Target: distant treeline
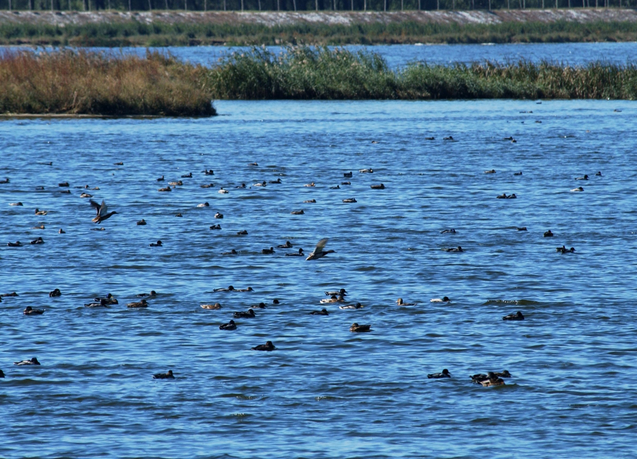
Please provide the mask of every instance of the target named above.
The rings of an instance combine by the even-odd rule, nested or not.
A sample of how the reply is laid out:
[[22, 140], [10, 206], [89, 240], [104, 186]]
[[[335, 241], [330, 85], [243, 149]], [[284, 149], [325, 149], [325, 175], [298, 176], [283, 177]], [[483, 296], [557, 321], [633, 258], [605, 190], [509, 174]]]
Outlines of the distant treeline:
[[51, 10], [92, 11], [103, 10], [126, 11], [176, 10], [199, 11], [285, 11], [389, 11], [416, 10], [461, 10], [482, 9], [573, 8], [579, 7], [588, 8], [608, 7], [631, 8], [637, 7], [637, 0], [0, 0], [0, 10]]
[[496, 24], [423, 23], [411, 21], [346, 25], [332, 24], [298, 24], [270, 26], [262, 24], [249, 24], [179, 23], [155, 22], [151, 24], [136, 21], [82, 24], [68, 24], [63, 27], [47, 24], [0, 24], [0, 45], [16, 44], [90, 46], [116, 47], [121, 46], [177, 46], [222, 44], [241, 45], [311, 44], [316, 45], [436, 43], [495, 43], [540, 42], [637, 41], [637, 23], [625, 22], [606, 22], [582, 23], [563, 21], [545, 23], [537, 22], [507, 22]]

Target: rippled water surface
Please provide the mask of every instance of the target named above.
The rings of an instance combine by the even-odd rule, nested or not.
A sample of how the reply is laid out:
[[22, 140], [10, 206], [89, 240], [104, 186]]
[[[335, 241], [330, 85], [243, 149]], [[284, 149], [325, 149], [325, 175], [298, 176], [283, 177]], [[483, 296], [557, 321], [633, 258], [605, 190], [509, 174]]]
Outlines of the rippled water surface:
[[[0, 122], [1, 177], [11, 181], [0, 185], [0, 293], [18, 292], [0, 302], [0, 367], [7, 376], [0, 381], [0, 457], [477, 457], [634, 457], [637, 415], [635, 371], [636, 329], [634, 322], [637, 139], [633, 101], [282, 102], [216, 102], [220, 116], [211, 119], [7, 120]], [[503, 387], [485, 388], [472, 384], [468, 375], [505, 369], [513, 374]], [[325, 236], [332, 253], [316, 262], [284, 255], [303, 248], [306, 254]], [[268, 304], [251, 319], [237, 319], [237, 331], [220, 331], [218, 326], [259, 301]], [[95, 215], [83, 191], [118, 213], [98, 225], [90, 221]], [[347, 302], [321, 305], [325, 290], [347, 288]], [[120, 302], [108, 308], [86, 308], [83, 304], [111, 292]], [[146, 309], [128, 309], [125, 304], [154, 289], [158, 293]], [[273, 353], [250, 350], [269, 339], [278, 347]], [[350, 333], [351, 323], [371, 324], [371, 333]], [[173, 369], [175, 381], [153, 380], [151, 375]], [[519, 322], [502, 321], [503, 316], [521, 310], [527, 319]], [[11, 363], [36, 356], [40, 367], [16, 366]], [[26, 305], [45, 309], [43, 316], [23, 316]], [[426, 376], [448, 368], [453, 377], [438, 381]], [[184, 183], [168, 193], [157, 190], [178, 179]], [[231, 285], [254, 292], [212, 292]], [[340, 310], [339, 305], [363, 303], [363, 310]], [[199, 304], [221, 302], [221, 310], [204, 310]], [[430, 299], [447, 295], [452, 303], [430, 303]], [[577, 249], [573, 254], [556, 253], [561, 245]], [[516, 193], [518, 199], [495, 199], [502, 193]], [[397, 307], [399, 296], [417, 306]], [[308, 315], [325, 306], [330, 316]], [[54, 287], [63, 291], [60, 298], [48, 298]], [[49, 211], [46, 216], [35, 216], [35, 208]], [[276, 248], [289, 239], [293, 249]], [[444, 251], [461, 245], [462, 254]], [[24, 247], [6, 247], [19, 239]], [[28, 244], [39, 236], [45, 244]], [[148, 246], [159, 239], [164, 247]], [[542, 237], [551, 228], [554, 238]]]

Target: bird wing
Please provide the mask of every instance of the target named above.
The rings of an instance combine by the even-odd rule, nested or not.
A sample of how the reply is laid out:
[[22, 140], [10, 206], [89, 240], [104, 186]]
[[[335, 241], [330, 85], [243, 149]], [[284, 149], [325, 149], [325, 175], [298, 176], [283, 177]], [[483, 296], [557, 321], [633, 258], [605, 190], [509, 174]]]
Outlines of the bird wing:
[[323, 250], [328, 241], [328, 238], [322, 238], [317, 244], [313, 252], [311, 253], [316, 254], [323, 252]]
[[91, 206], [96, 209], [96, 215], [99, 216], [100, 212], [100, 208], [101, 208], [100, 204], [99, 204], [95, 201], [91, 199], [90, 202]]

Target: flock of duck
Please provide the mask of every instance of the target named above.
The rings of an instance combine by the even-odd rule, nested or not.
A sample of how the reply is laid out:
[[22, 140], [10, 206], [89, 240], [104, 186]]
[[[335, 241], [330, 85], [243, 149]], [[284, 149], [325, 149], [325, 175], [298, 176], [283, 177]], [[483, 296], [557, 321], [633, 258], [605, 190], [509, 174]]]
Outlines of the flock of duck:
[[[491, 372], [471, 375], [471, 381], [486, 387], [506, 385], [502, 378], [512, 377], [508, 370], [500, 372]], [[255, 309], [264, 309], [268, 307], [262, 302], [253, 305], [245, 311], [236, 311], [228, 322], [218, 326], [221, 331], [236, 331], [239, 325], [233, 319], [251, 319], [256, 317]], [[311, 254], [305, 254], [302, 248], [285, 254], [285, 256], [306, 257], [307, 261], [319, 260], [336, 251], [326, 249], [328, 238], [320, 239]], [[89, 203], [96, 213], [92, 223], [99, 224], [117, 215], [118, 211], [110, 211], [104, 200], [100, 203], [89, 198]], [[138, 294], [138, 300], [126, 303], [127, 308], [134, 309], [149, 308], [150, 302], [159, 294], [154, 290], [149, 293]], [[105, 297], [98, 297], [83, 305], [88, 308], [106, 308], [120, 303], [110, 292]], [[327, 298], [321, 299], [319, 304], [346, 303], [347, 290], [342, 288], [337, 290], [324, 292]], [[371, 324], [360, 324], [354, 321], [349, 329], [352, 333], [368, 333], [373, 331]], [[251, 348], [252, 350], [270, 352], [278, 349], [273, 342], [268, 340]], [[253, 287], [237, 288], [231, 286], [214, 289], [214, 293], [231, 292], [254, 292]], [[45, 309], [27, 306], [22, 313], [26, 316], [40, 316], [45, 313]], [[36, 366], [41, 365], [36, 356], [32, 358], [14, 362], [18, 366]], [[520, 310], [502, 317], [506, 321], [520, 321], [526, 319]], [[170, 181], [168, 187], [158, 188], [158, 192], [170, 192], [176, 187], [183, 185], [183, 180]], [[451, 378], [451, 374], [447, 368], [441, 372], [428, 374], [428, 378], [433, 379]], [[360, 302], [349, 304], [339, 304], [341, 310], [355, 310], [365, 308]], [[165, 373], [153, 374], [153, 379], [175, 379], [174, 371], [170, 370]], [[255, 182], [254, 187], [265, 187], [269, 184], [282, 184], [281, 178], [270, 181]], [[223, 308], [219, 302], [199, 305], [204, 309], [214, 310]], [[431, 298], [430, 303], [450, 303], [451, 299], [446, 295], [441, 298]], [[555, 248], [560, 254], [574, 253], [576, 249], [563, 246]], [[309, 314], [326, 316], [331, 313], [325, 308], [309, 312]], [[409, 303], [398, 297], [397, 305], [402, 307], [417, 306], [417, 303]], [[289, 240], [276, 247], [284, 250], [295, 248]], [[446, 252], [464, 252], [462, 246], [443, 248]], [[508, 195], [504, 193], [495, 197], [501, 199], [517, 199], [516, 194]], [[57, 288], [49, 293], [50, 298], [60, 297], [63, 293]], [[35, 215], [41, 217], [47, 216], [48, 211], [35, 208]], [[371, 189], [382, 190], [386, 188], [383, 183], [370, 185]], [[274, 247], [262, 249], [262, 254], [267, 255], [275, 253]], [[451, 228], [441, 230], [441, 234], [455, 234], [456, 230]], [[148, 244], [152, 247], [162, 248], [163, 244], [161, 240]], [[5, 297], [19, 296], [16, 292], [0, 295], [0, 303]], [[6, 243], [8, 247], [22, 247], [20, 241]], [[31, 244], [44, 244], [43, 238], [39, 237], [31, 241]], [[215, 175], [213, 169], [206, 169], [202, 172], [207, 176]], [[360, 173], [373, 174], [373, 169], [360, 169]], [[356, 198], [347, 198], [342, 201], [350, 204], [356, 202]], [[554, 237], [550, 229], [543, 233], [543, 237]], [[213, 218], [224, 219], [224, 215], [217, 211]], [[218, 192], [222, 194], [230, 193], [226, 188], [220, 187]], [[233, 249], [221, 255], [236, 255], [237, 251]], [[352, 178], [352, 172], [344, 172], [344, 178]], [[589, 176], [585, 175], [574, 180], [589, 180]], [[569, 191], [576, 192], [583, 192], [583, 186]], [[204, 202], [196, 207], [209, 207], [209, 202]], [[146, 225], [146, 220], [138, 220], [136, 225]], [[191, 173], [180, 177], [185, 179], [194, 177]], [[58, 186], [69, 188], [68, 182], [63, 182]], [[302, 210], [292, 211], [295, 215], [304, 214]], [[81, 197], [92, 198], [89, 193], [82, 193]], [[200, 185], [204, 188], [212, 188], [214, 184]], [[220, 231], [220, 224], [209, 227]], [[248, 234], [246, 229], [236, 233], [242, 235]], [[487, 174], [495, 174], [496, 170], [483, 171]], [[15, 206], [23, 206], [21, 202], [9, 204]], [[0, 370], [0, 379], [5, 377], [4, 371]], [[311, 182], [304, 187], [314, 187], [315, 183]], [[273, 305], [279, 304], [279, 299], [273, 299]], [[156, 181], [163, 182], [165, 177], [161, 176]], [[247, 188], [244, 183], [236, 188]], [[9, 184], [8, 178], [0, 183]], [[341, 185], [348, 185], [352, 182], [346, 181]], [[304, 201], [310, 203], [316, 201], [313, 199]], [[601, 172], [597, 172], [595, 176], [602, 176]], [[90, 190], [100, 190], [97, 186]], [[527, 228], [517, 228], [525, 232]], [[60, 228], [59, 233], [63, 234], [64, 230]], [[257, 166], [256, 162], [248, 166]], [[37, 228], [44, 229], [44, 224]], [[522, 171], [514, 174], [521, 175]]]

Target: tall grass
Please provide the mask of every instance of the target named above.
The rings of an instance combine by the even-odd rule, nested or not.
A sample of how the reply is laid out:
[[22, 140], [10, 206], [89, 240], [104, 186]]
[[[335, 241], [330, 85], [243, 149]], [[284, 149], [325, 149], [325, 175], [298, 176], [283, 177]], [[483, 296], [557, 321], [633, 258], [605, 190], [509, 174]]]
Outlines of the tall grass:
[[406, 21], [395, 23], [360, 23], [349, 25], [336, 25], [302, 23], [271, 26], [260, 24], [169, 23], [159, 22], [148, 24], [133, 20], [124, 22], [84, 24], [68, 24], [63, 27], [47, 24], [0, 24], [0, 44], [9, 45], [14, 44], [62, 45], [85, 46], [175, 46], [229, 44], [238, 45], [312, 44], [319, 45], [417, 43], [483, 43], [615, 41], [637, 41], [637, 23], [625, 22], [599, 22], [583, 23], [560, 21], [550, 23], [530, 22], [507, 22], [496, 24], [447, 24]]
[[232, 54], [221, 60], [209, 73], [208, 81], [215, 98], [222, 99], [467, 99], [494, 98], [533, 99], [537, 98], [584, 99], [637, 99], [637, 66], [631, 64], [624, 66], [596, 62], [583, 67], [571, 67], [547, 62], [533, 63], [526, 61], [504, 64], [487, 62], [469, 65], [459, 64], [448, 66], [413, 63], [395, 71], [390, 70], [384, 60], [374, 53], [360, 52], [356, 53], [340, 49], [298, 47], [290, 47], [278, 55], [261, 48], [253, 48], [250, 52]]
[[184, 64], [173, 58], [156, 53], [147, 53], [146, 57], [120, 56], [113, 57], [93, 52], [63, 50], [49, 53], [43, 52], [39, 54], [29, 51], [5, 51], [0, 52], [0, 113], [25, 114], [77, 114], [122, 116], [127, 115], [208, 116], [216, 114], [212, 104], [212, 93], [205, 83], [206, 68]]

